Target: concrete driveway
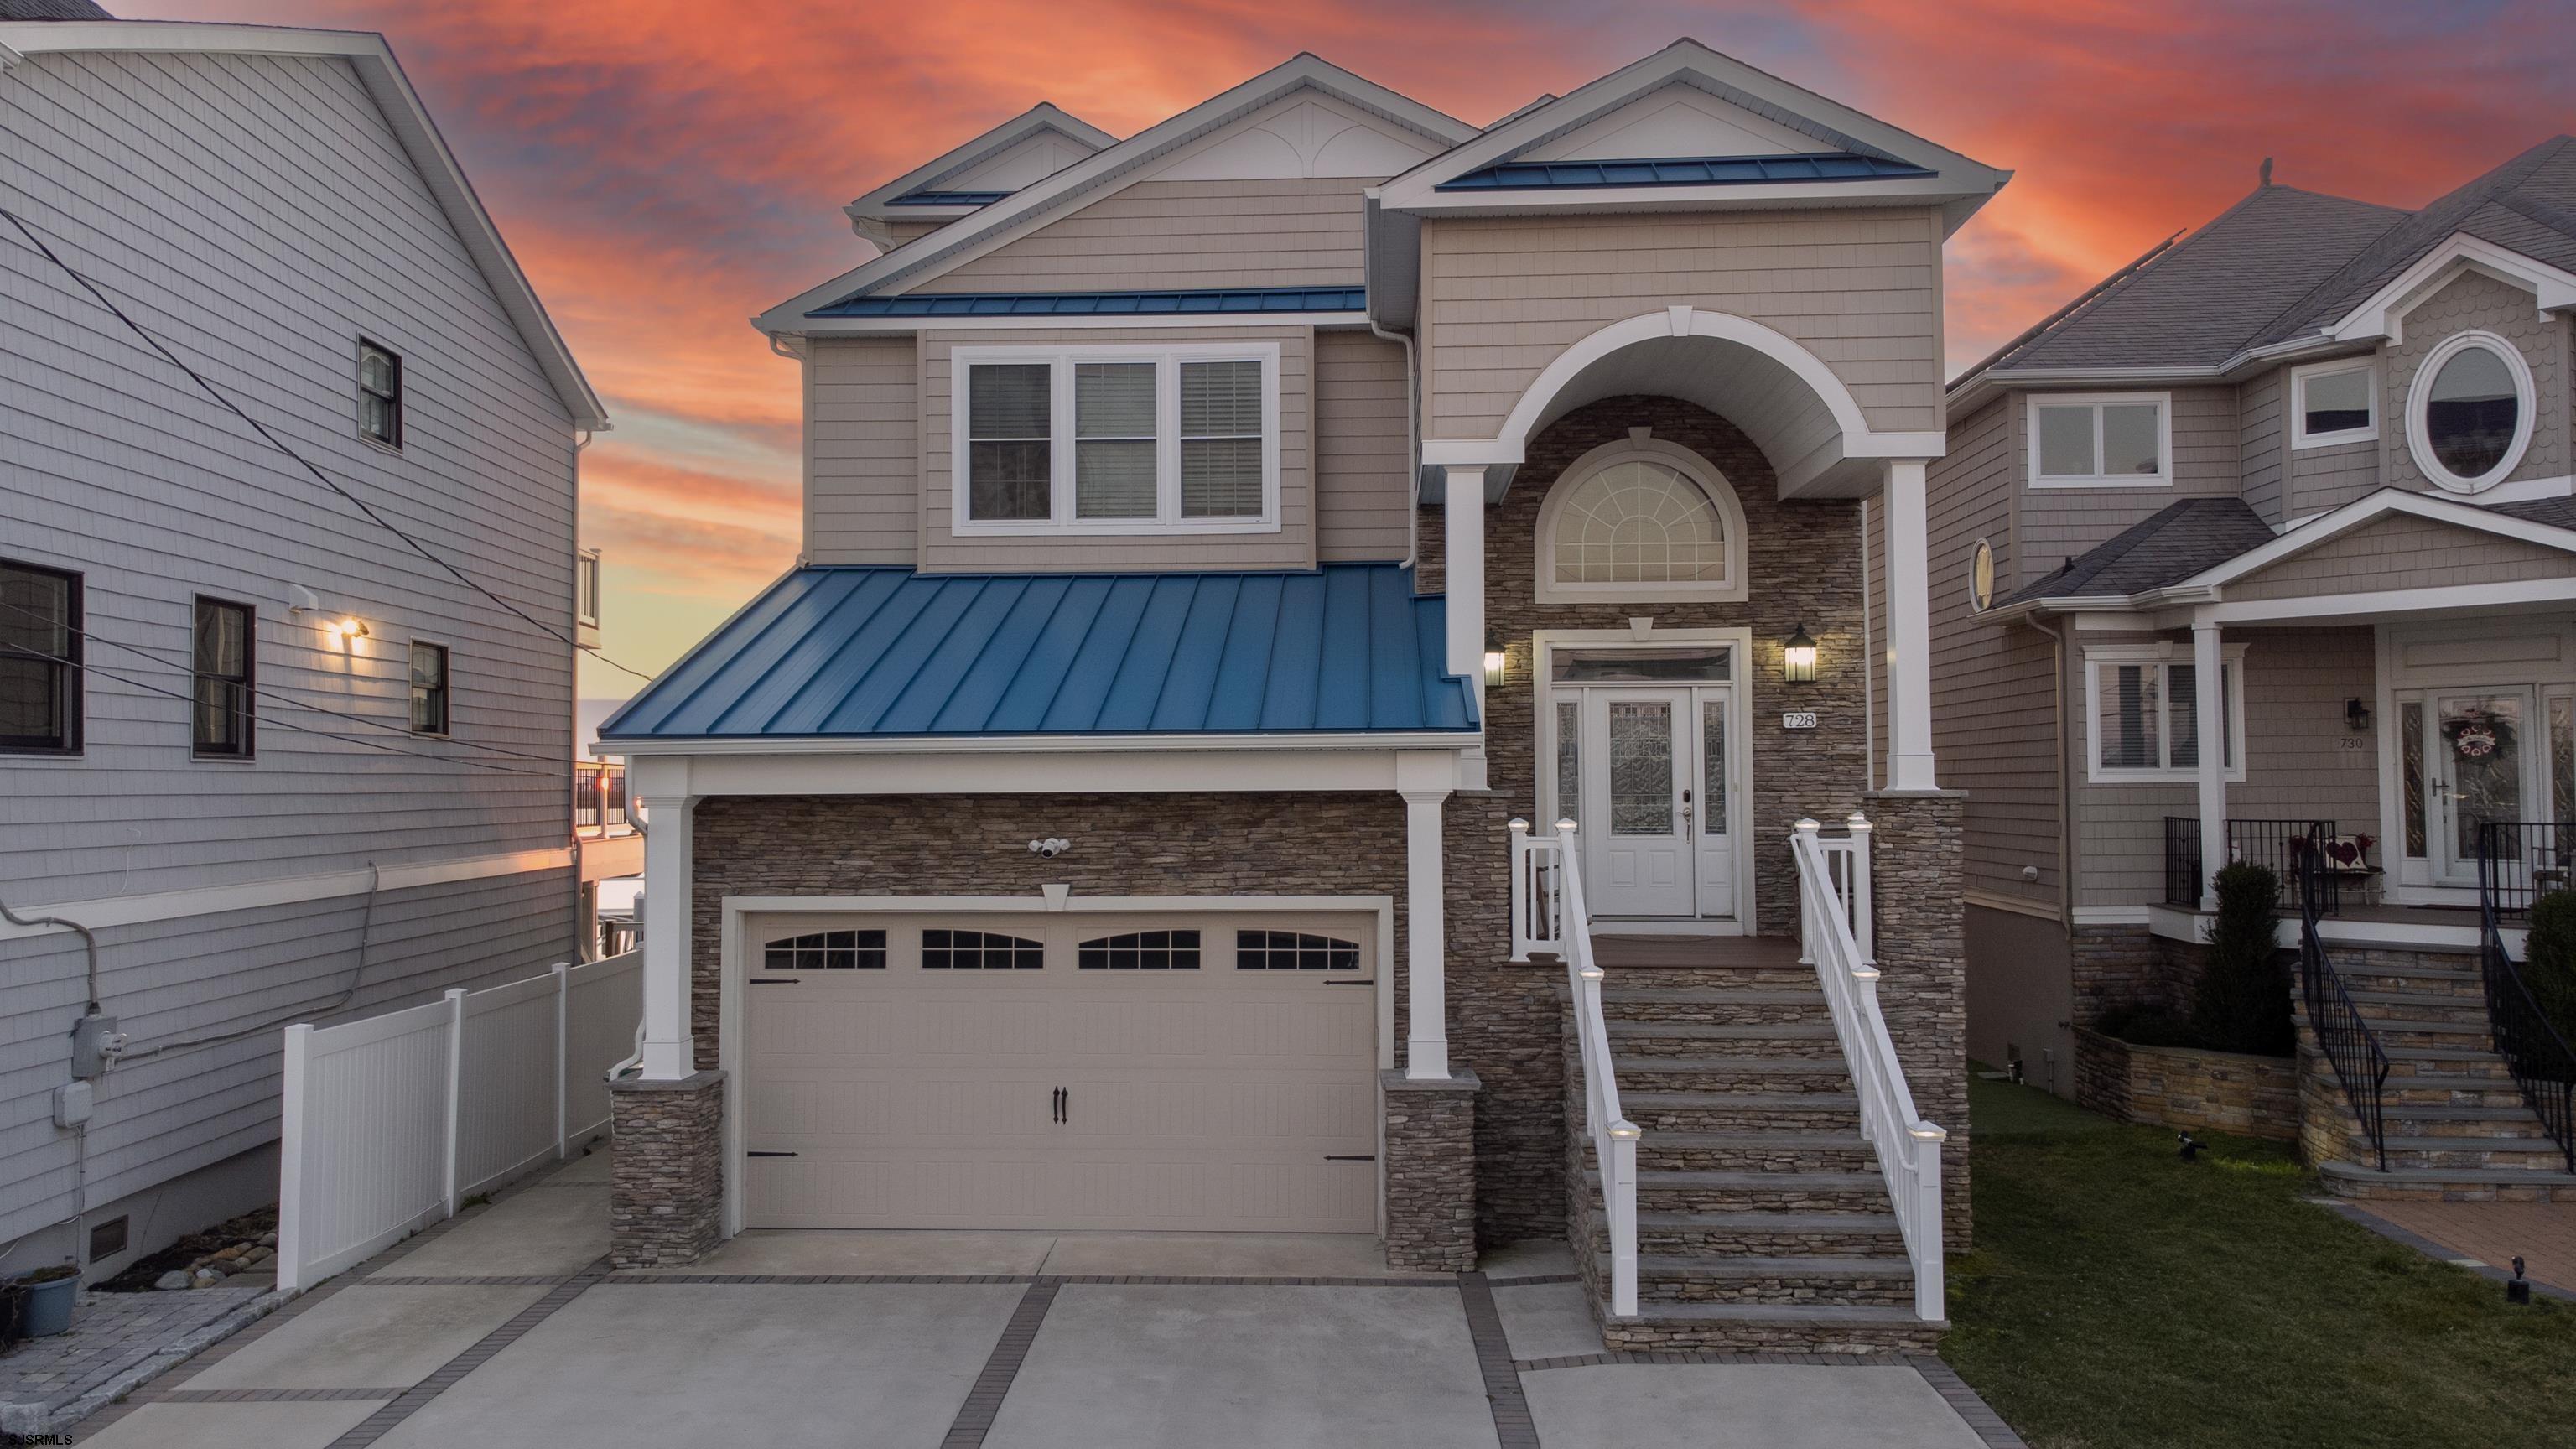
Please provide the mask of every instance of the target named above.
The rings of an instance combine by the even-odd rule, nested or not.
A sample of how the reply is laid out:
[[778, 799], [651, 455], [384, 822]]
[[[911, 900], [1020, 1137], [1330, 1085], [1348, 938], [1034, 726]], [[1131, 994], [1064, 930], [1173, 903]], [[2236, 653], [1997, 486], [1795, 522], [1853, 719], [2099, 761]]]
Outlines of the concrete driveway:
[[750, 1233], [689, 1272], [607, 1275], [605, 1154], [595, 1154], [523, 1185], [336, 1280], [82, 1425], [77, 1441], [110, 1449], [426, 1449], [612, 1449], [714, 1443], [863, 1446], [867, 1449], [1187, 1449], [1400, 1444], [1412, 1449], [1974, 1449], [2019, 1443], [1937, 1362], [1829, 1363], [1771, 1357], [1695, 1364], [1603, 1352], [1562, 1244], [1521, 1244], [1464, 1278], [1392, 1276], [1367, 1238], [1211, 1235]]

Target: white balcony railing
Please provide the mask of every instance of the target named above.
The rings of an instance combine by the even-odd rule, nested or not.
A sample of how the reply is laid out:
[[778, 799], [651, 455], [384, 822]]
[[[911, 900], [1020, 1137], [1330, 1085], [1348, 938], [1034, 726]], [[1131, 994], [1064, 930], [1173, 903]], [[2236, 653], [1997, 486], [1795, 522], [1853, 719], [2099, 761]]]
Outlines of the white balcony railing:
[[1914, 1274], [1917, 1317], [1930, 1322], [1944, 1318], [1941, 1150], [1947, 1131], [1918, 1117], [1876, 995], [1880, 974], [1874, 959], [1871, 882], [1871, 823], [1853, 814], [1845, 837], [1826, 838], [1813, 818], [1799, 820], [1790, 840], [1799, 875], [1804, 955], [1817, 969], [1857, 1094], [1862, 1134], [1874, 1147], [1889, 1190]]
[[1601, 998], [1604, 973], [1594, 961], [1573, 821], [1558, 821], [1554, 838], [1532, 837], [1526, 820], [1511, 820], [1513, 879], [1513, 960], [1527, 960], [1531, 950], [1558, 954], [1567, 971], [1579, 1049], [1584, 1097], [1584, 1126], [1591, 1139], [1600, 1173], [1611, 1254], [1611, 1315], [1632, 1317], [1638, 1314], [1637, 1151], [1642, 1131], [1623, 1117]]

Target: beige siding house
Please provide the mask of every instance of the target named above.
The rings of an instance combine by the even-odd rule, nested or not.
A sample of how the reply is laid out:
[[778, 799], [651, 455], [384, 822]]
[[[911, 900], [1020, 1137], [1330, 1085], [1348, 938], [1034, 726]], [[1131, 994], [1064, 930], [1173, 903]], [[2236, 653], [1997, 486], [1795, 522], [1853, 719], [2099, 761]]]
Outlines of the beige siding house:
[[[644, 1075], [619, 1092], [621, 1261], [692, 1262], [760, 1226], [1172, 1229], [1373, 1234], [1393, 1265], [1452, 1270], [1513, 1239], [1568, 1236], [1615, 1343], [1885, 1351], [1938, 1332], [1942, 1243], [1966, 1236], [1956, 795], [1935, 773], [1928, 660], [1926, 463], [1943, 449], [1941, 246], [2005, 175], [1686, 41], [1481, 130], [1306, 55], [1121, 141], [1044, 106], [851, 204], [880, 253], [757, 319], [804, 377], [808, 532], [801, 565], [604, 727], [652, 805]], [[1762, 1265], [1818, 1231], [1837, 1246], [1781, 1283]], [[1884, 1065], [1880, 1094], [1857, 1098], [1851, 1060]]]
[[[2533, 1062], [2508, 1021], [2517, 986], [2497, 975], [2485, 987], [2501, 1015], [2426, 1049], [2405, 1014], [2444, 1016], [2437, 998], [2519, 952], [2518, 917], [2536, 892], [2566, 883], [2566, 823], [2576, 819], [2576, 486], [2570, 479], [2570, 362], [2576, 362], [2576, 226], [2555, 204], [2576, 176], [2576, 142], [2560, 136], [2410, 213], [2265, 183], [2217, 219], [2097, 287], [1950, 385], [1951, 448], [1931, 469], [1935, 506], [1962, 523], [1933, 541], [1937, 735], [1948, 778], [1967, 787], [1970, 1040], [1974, 1053], [2071, 1093], [2081, 1028], [2186, 1002], [2219, 863], [2254, 860], [2290, 880], [2318, 861], [2321, 954], [2302, 974], [2310, 1012], [2334, 1006], [2349, 975], [2361, 1018], [2391, 1020], [2397, 1072], [2445, 1089], [2457, 1108], [2398, 1122], [2361, 1148], [2374, 1177], [2328, 1174], [2347, 1190], [2550, 1191], [2506, 1170], [2545, 1166], [2576, 1190], [2569, 1124], [2522, 1123], [2509, 1082]], [[2518, 1122], [2503, 1153], [2464, 1149], [2449, 1134], [2489, 1127], [2490, 1109]], [[2422, 980], [2380, 967], [2408, 952], [2442, 965]], [[2320, 1076], [2351, 1084], [2354, 1062]]]

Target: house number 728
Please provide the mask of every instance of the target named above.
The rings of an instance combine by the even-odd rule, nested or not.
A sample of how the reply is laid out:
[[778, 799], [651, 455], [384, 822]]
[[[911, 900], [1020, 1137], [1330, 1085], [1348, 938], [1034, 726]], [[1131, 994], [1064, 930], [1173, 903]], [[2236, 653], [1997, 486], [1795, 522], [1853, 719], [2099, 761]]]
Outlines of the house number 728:
[[1818, 722], [1818, 717], [1816, 711], [1793, 711], [1782, 714], [1782, 728], [1792, 730], [1816, 729]]

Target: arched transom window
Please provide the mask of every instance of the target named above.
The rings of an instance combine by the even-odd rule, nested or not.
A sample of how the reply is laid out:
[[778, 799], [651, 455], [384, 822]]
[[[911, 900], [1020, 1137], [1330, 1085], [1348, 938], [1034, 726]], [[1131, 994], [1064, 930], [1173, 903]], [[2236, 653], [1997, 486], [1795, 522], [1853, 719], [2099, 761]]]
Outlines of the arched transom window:
[[1537, 581], [1540, 601], [1569, 602], [1603, 598], [1671, 599], [1744, 598], [1742, 516], [1731, 489], [1703, 460], [1681, 448], [1640, 441], [1595, 451], [1569, 468], [1542, 508]]

